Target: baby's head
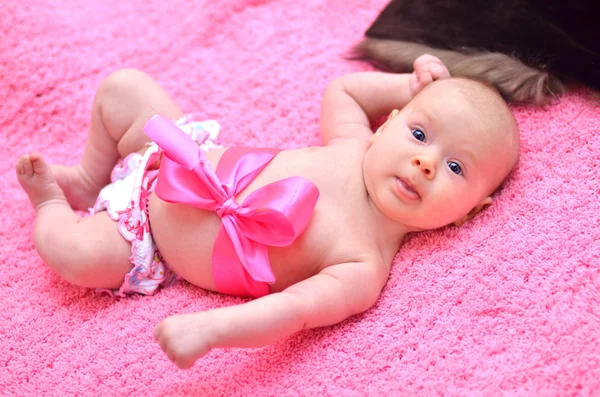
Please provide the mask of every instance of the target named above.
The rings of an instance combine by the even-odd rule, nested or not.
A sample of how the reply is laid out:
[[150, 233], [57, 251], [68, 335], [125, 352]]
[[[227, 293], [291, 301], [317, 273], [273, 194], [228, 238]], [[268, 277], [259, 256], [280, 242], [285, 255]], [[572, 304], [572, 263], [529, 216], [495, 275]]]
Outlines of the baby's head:
[[366, 186], [372, 201], [383, 214], [415, 231], [432, 229], [453, 223], [460, 225], [491, 203], [491, 195], [499, 187], [518, 161], [519, 153], [519, 132], [512, 113], [503, 99], [494, 89], [479, 82], [460, 78], [454, 78], [436, 81], [425, 88], [406, 106], [400, 111], [394, 111], [373, 137], [364, 161], [363, 169]]

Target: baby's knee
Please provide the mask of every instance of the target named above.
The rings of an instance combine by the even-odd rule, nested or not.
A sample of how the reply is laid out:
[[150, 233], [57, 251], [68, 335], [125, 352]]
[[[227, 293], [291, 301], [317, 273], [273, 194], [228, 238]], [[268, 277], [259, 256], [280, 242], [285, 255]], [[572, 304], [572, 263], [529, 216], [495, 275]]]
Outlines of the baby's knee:
[[114, 72], [105, 78], [100, 84], [97, 90], [96, 96], [101, 98], [109, 96], [116, 96], [122, 98], [124, 94], [133, 92], [133, 90], [139, 89], [140, 85], [148, 81], [152, 81], [152, 78], [145, 73], [137, 69], [131, 68], [123, 68]]

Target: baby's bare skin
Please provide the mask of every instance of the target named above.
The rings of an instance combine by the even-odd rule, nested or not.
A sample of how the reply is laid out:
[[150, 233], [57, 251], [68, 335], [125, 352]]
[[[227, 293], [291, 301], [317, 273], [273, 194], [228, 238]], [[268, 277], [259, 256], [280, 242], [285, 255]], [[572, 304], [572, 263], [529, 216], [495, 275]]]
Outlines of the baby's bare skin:
[[[236, 199], [240, 204], [251, 192], [267, 184], [291, 176], [305, 177], [318, 187], [320, 194], [312, 219], [304, 233], [289, 247], [269, 248], [269, 258], [276, 280], [267, 296], [242, 304], [198, 313], [169, 316], [156, 327], [154, 336], [171, 361], [187, 369], [199, 358], [215, 347], [256, 347], [274, 342], [299, 330], [335, 324], [374, 305], [389, 275], [391, 263], [406, 233], [435, 228], [454, 222], [463, 223], [491, 202], [490, 194], [513, 166], [518, 154], [518, 137], [512, 116], [502, 101], [474, 83], [428, 84], [449, 76], [441, 61], [426, 55], [415, 60], [415, 74], [399, 75], [371, 72], [359, 73], [338, 79], [330, 85], [324, 95], [321, 119], [324, 147], [281, 151]], [[91, 207], [100, 187], [105, 185], [117, 158], [142, 150], [148, 139], [140, 130], [154, 111], [175, 120], [183, 113], [152, 79], [138, 71], [123, 71], [111, 76], [99, 89], [92, 112], [92, 124], [83, 160], [77, 167], [55, 167], [52, 171], [39, 154], [20, 157], [16, 174], [36, 210], [35, 245], [44, 262], [72, 284], [89, 287], [118, 288], [131, 268], [129, 243], [121, 237], [114, 222], [103, 212], [82, 219], [73, 210]], [[174, 271], [192, 284], [215, 291], [211, 265], [212, 248], [221, 221], [216, 214], [180, 204], [165, 203], [152, 194], [149, 210], [150, 224], [158, 249]], [[369, 122], [391, 112], [389, 119], [373, 134]], [[214, 169], [225, 150], [217, 150], [206, 153]], [[477, 96], [473, 104], [465, 93]]]
[[[271, 292], [279, 292], [318, 273], [328, 266], [350, 262], [360, 262], [368, 266], [380, 267], [381, 272], [387, 272], [400, 243], [399, 239], [390, 238], [388, 230], [376, 215], [366, 199], [367, 194], [362, 177], [362, 160], [368, 147], [368, 141], [354, 139], [346, 139], [335, 142], [328, 146], [282, 151], [271, 162], [236, 199], [239, 204], [253, 191], [269, 183], [293, 176], [305, 177], [318, 187], [320, 194], [311, 222], [303, 234], [289, 247], [269, 247], [269, 256], [271, 267], [276, 277], [276, 282], [270, 286]], [[189, 282], [205, 289], [215, 290], [212, 274], [211, 254], [221, 219], [215, 213], [187, 206], [164, 202], [153, 194], [150, 204], [149, 216], [154, 238], [163, 256], [176, 273]], [[206, 152], [207, 156], [214, 169], [225, 149]]]

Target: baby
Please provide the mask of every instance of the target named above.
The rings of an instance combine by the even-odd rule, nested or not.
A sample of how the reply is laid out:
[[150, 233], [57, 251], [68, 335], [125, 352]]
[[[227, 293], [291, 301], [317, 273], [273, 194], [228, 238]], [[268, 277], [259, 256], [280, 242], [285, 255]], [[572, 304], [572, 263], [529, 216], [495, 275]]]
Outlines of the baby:
[[[89, 134], [81, 164], [74, 167], [48, 166], [39, 154], [21, 156], [16, 167], [18, 179], [36, 210], [34, 243], [43, 261], [68, 282], [81, 286], [112, 290], [114, 294], [151, 293], [159, 286], [169, 284], [176, 275], [206, 290], [258, 298], [239, 305], [202, 312], [168, 317], [156, 327], [154, 336], [171, 361], [183, 368], [190, 368], [197, 359], [217, 347], [259, 347], [276, 341], [300, 330], [332, 325], [373, 306], [388, 278], [392, 261], [407, 233], [463, 224], [492, 202], [491, 196], [518, 161], [519, 137], [516, 123], [504, 100], [491, 88], [476, 81], [450, 78], [444, 65], [436, 58], [425, 54], [416, 60], [413, 74], [355, 73], [332, 81], [324, 95], [321, 119], [324, 146], [282, 151], [263, 149], [209, 147], [181, 121], [176, 128], [169, 120], [180, 120], [184, 114], [151, 78], [136, 70], [117, 71], [102, 82], [94, 100]], [[387, 120], [373, 134], [369, 122], [389, 114]], [[92, 208], [93, 215], [80, 218], [74, 210]], [[114, 167], [120, 157], [125, 159], [122, 166]]]

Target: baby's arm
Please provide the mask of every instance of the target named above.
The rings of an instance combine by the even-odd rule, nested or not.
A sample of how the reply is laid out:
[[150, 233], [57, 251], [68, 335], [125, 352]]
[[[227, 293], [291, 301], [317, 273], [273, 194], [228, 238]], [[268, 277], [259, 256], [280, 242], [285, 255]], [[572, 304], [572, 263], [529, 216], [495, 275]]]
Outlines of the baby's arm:
[[409, 84], [410, 74], [394, 74], [378, 72], [360, 72], [343, 76], [330, 83], [324, 94], [321, 113], [321, 129], [324, 145], [328, 144], [333, 139], [343, 137], [350, 137], [368, 139], [373, 135], [370, 122], [386, 115], [394, 109], [402, 108], [410, 101]]
[[323, 98], [321, 114], [321, 128], [324, 144], [328, 144], [331, 140], [341, 137], [351, 137], [369, 139], [373, 133], [370, 127], [370, 121], [386, 116], [393, 110], [402, 108], [421, 90], [434, 80], [450, 77], [449, 72], [438, 58], [426, 54], [417, 58], [414, 63], [415, 71], [411, 74], [396, 74], [377, 72], [361, 72], [343, 76], [333, 81], [326, 90]]
[[240, 305], [191, 314], [171, 316], [159, 324], [155, 331], [155, 337], [169, 358], [181, 368], [190, 368], [195, 360], [216, 347], [259, 347], [275, 342], [300, 330], [336, 324], [353, 315], [366, 310], [375, 303], [386, 281], [388, 275], [383, 266], [379, 267], [371, 266], [364, 263], [348, 263], [328, 267], [315, 276], [294, 285], [279, 293], [275, 293]]

